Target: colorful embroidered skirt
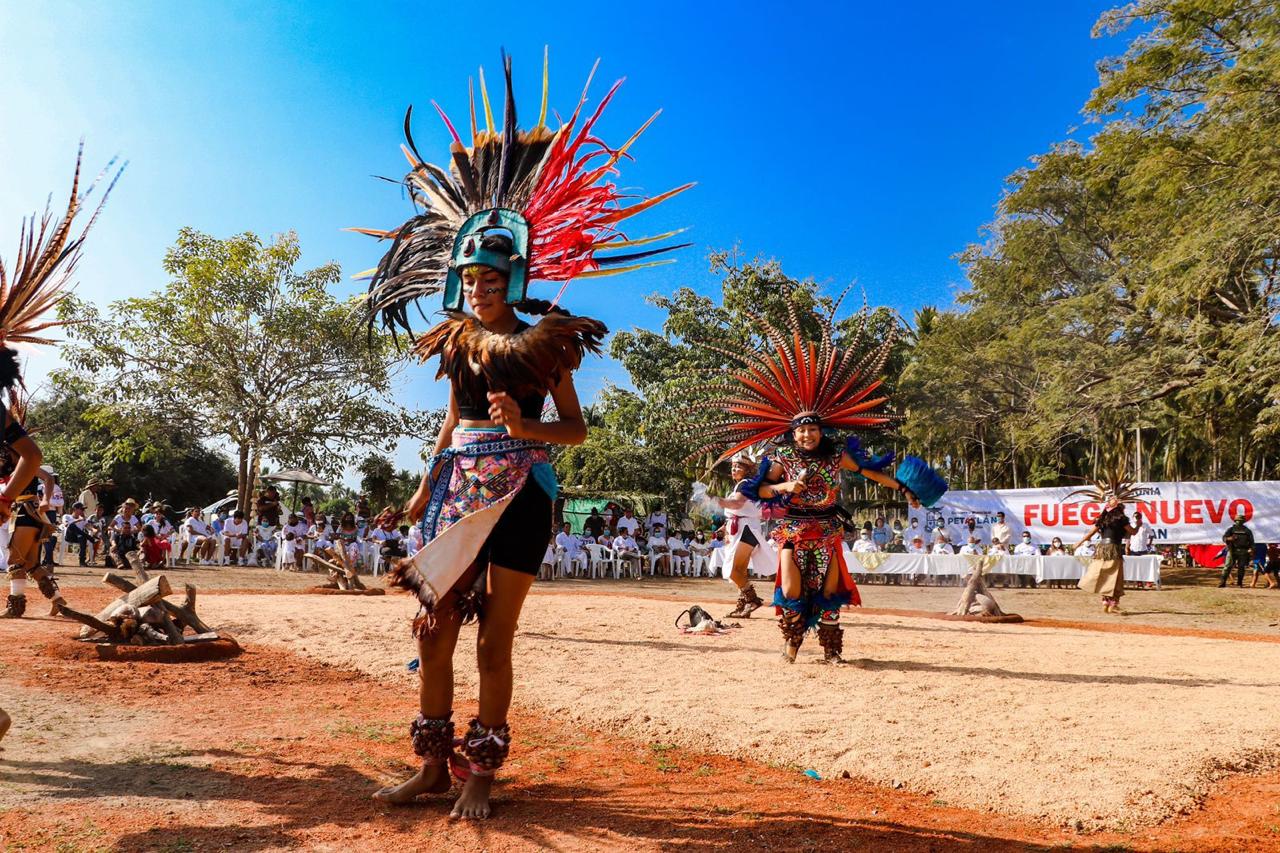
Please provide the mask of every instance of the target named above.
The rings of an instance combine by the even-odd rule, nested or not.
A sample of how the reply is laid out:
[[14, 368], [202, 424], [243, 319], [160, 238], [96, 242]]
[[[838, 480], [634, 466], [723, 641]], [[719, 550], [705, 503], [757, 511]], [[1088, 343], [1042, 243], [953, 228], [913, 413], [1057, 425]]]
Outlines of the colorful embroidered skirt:
[[[784, 548], [791, 545], [795, 562], [800, 574], [801, 592], [798, 598], [787, 598], [782, 592], [782, 574], [780, 569], [775, 582], [774, 604], [778, 616], [786, 609], [804, 614], [806, 628], [814, 628], [821, 621], [837, 621], [841, 606], [861, 604], [860, 595], [843, 557], [842, 526], [837, 518], [801, 518], [789, 517], [781, 520], [771, 534], [779, 549], [779, 561]], [[836, 588], [829, 597], [823, 591], [830, 571], [838, 572]]]

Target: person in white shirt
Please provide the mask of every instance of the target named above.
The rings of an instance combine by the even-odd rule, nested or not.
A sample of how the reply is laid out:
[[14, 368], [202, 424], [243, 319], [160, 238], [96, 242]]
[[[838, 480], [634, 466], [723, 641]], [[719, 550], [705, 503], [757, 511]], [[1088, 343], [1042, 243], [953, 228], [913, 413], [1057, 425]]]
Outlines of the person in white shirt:
[[103, 484], [95, 478], [90, 480], [83, 489], [78, 498], [78, 502], [84, 506], [86, 517], [91, 517], [99, 510], [99, 503], [97, 491]]
[[313, 542], [313, 549], [317, 552], [331, 547], [333, 540], [332, 535], [332, 530], [322, 515], [311, 528], [307, 531], [307, 537]]
[[90, 528], [82, 504], [78, 502], [72, 506], [72, 512], [63, 518], [63, 528], [68, 544], [79, 546], [79, 565], [84, 566], [88, 564], [87, 559], [88, 546], [92, 543], [96, 552], [98, 540], [96, 532]]
[[561, 532], [556, 535], [555, 540], [556, 549], [561, 552], [561, 574], [572, 574], [574, 562], [581, 552], [581, 542], [571, 531], [571, 525], [567, 522], [563, 524]]
[[931, 550], [931, 553], [937, 555], [949, 555], [954, 554], [954, 550], [948, 541], [944, 538], [935, 542]]
[[309, 533], [309, 526], [305, 520], [295, 513], [290, 513], [287, 517], [286, 523], [282, 528], [283, 534], [294, 533], [296, 540], [304, 541]]
[[925, 554], [930, 553], [924, 544], [923, 536], [917, 535], [913, 537], [908, 549], [907, 553], [912, 554]]
[[59, 482], [58, 474], [52, 474], [51, 479], [51, 484], [47, 489], [42, 482], [39, 490], [44, 496], [42, 507], [50, 524], [54, 526], [56, 532], [49, 537], [45, 543], [44, 564], [47, 568], [55, 566], [54, 553], [57, 543], [57, 528], [62, 518], [65, 505], [65, 498]]
[[306, 552], [306, 540], [297, 536], [294, 530], [290, 529], [284, 532], [282, 567], [289, 570], [298, 571], [303, 571], [303, 557]]
[[167, 513], [164, 508], [158, 508], [150, 522], [158, 538], [167, 539], [175, 533], [173, 524], [169, 521]]
[[230, 565], [236, 565], [245, 560], [249, 547], [249, 525], [242, 510], [236, 510], [231, 518], [224, 522], [222, 534], [224, 546], [224, 553]]
[[216, 546], [212, 530], [208, 524], [203, 521], [201, 512], [198, 507], [190, 507], [183, 523], [185, 534], [184, 540], [181, 544], [178, 557], [179, 562], [185, 560], [187, 548], [190, 547], [192, 558], [198, 560], [201, 565], [208, 565], [212, 561]]
[[130, 525], [131, 529], [140, 529], [141, 523], [137, 515], [138, 506], [136, 502], [133, 498], [128, 498], [121, 507], [119, 511], [114, 517], [111, 523], [111, 530], [118, 533], [126, 522]]
[[620, 535], [624, 532], [633, 537], [640, 526], [640, 521], [634, 517], [633, 509], [627, 508], [622, 518], [618, 519], [616, 525], [616, 529]]
[[612, 549], [613, 537], [608, 532], [604, 532], [595, 542], [607, 550]]
[[666, 540], [666, 544], [669, 552], [669, 557], [671, 564], [672, 574], [689, 574], [691, 566], [691, 554], [682, 538], [681, 539], [673, 530]]
[[1152, 550], [1154, 539], [1154, 533], [1152, 527], [1146, 523], [1141, 513], [1134, 512], [1133, 525], [1135, 532], [1130, 538], [1128, 543], [1129, 553], [1136, 556], [1149, 554]]
[[656, 528], [660, 527], [666, 530], [668, 526], [667, 514], [660, 508], [658, 508], [649, 514], [645, 522], [646, 527], [651, 531], [655, 530]]
[[864, 529], [860, 533], [858, 539], [852, 544], [851, 551], [854, 553], [875, 553], [881, 550], [872, 537], [872, 531]]
[[1085, 541], [1076, 546], [1073, 552], [1073, 556], [1082, 557], [1093, 557], [1095, 552], [1095, 548], [1092, 542]]
[[1012, 543], [1012, 530], [1005, 520], [1005, 512], [997, 512], [997, 522], [992, 525], [992, 544], [999, 542], [1006, 546], [1006, 553], [1008, 548]]
[[[672, 574], [668, 557], [669, 549], [664, 528], [657, 524], [651, 529], [648, 544], [652, 562], [655, 573], [668, 576]], [[652, 558], [656, 555], [656, 560]]]
[[977, 536], [975, 535], [970, 535], [967, 542], [961, 546], [959, 553], [963, 555], [982, 555], [983, 551]]
[[1040, 556], [1039, 548], [1032, 543], [1031, 533], [1024, 532], [1021, 538], [1021, 542], [1014, 547], [1013, 554], [1016, 556]]
[[630, 533], [621, 531], [613, 540], [613, 551], [615, 558], [626, 562], [631, 570], [640, 575], [641, 557], [637, 543]]

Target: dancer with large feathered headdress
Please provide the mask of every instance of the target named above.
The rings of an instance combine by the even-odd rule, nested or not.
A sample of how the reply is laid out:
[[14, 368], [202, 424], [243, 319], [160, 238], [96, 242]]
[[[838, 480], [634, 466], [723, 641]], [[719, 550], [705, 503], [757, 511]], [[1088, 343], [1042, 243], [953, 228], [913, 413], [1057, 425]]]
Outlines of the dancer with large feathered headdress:
[[1129, 462], [1122, 454], [1114, 458], [1102, 478], [1094, 480], [1090, 485], [1070, 492], [1063, 501], [1079, 498], [1101, 504], [1102, 508], [1087, 535], [1076, 544], [1077, 549], [1098, 534], [1100, 541], [1078, 586], [1082, 590], [1101, 595], [1105, 613], [1121, 614], [1120, 600], [1124, 592], [1124, 565], [1125, 541], [1138, 531], [1132, 525], [1125, 509], [1125, 502], [1134, 500], [1137, 494], [1130, 478], [1125, 475]]
[[55, 615], [63, 602], [51, 570], [38, 565], [41, 545], [55, 530], [41, 509], [35, 488], [37, 477], [44, 481], [46, 494], [52, 494], [53, 480], [41, 467], [43, 456], [24, 423], [23, 385], [18, 353], [12, 344], [29, 345], [54, 343], [45, 334], [61, 322], [48, 316], [64, 297], [79, 260], [83, 243], [122, 170], [117, 170], [93, 213], [77, 235], [73, 224], [96, 186], [114, 165], [114, 159], [83, 195], [80, 186], [82, 146], [77, 158], [70, 194], [62, 217], [56, 219], [48, 207], [38, 221], [34, 216], [21, 224], [17, 255], [11, 267], [0, 260], [0, 393], [7, 395], [9, 403], [0, 407], [0, 526], [0, 550], [4, 550], [11, 589], [1, 618], [20, 618], [26, 610], [25, 588], [28, 577], [35, 579], [42, 594], [52, 600]]
[[[595, 126], [620, 85], [615, 83], [590, 115], [584, 113], [588, 90], [558, 129], [547, 127], [547, 66], [539, 119], [530, 131], [518, 128], [510, 59], [503, 57], [505, 93], [500, 126], [496, 128], [482, 71], [479, 85], [484, 122], [480, 128], [473, 92], [469, 146], [442, 109], [436, 107], [452, 139], [448, 167], [432, 165], [418, 153], [406, 114], [406, 153], [411, 169], [403, 184], [420, 211], [397, 229], [360, 231], [392, 242], [372, 275], [368, 301], [371, 320], [394, 333], [411, 332], [408, 308], [419, 299], [442, 293], [446, 318], [413, 343], [413, 352], [423, 360], [439, 356], [438, 378], [448, 378], [451, 388], [448, 414], [427, 471], [405, 514], [421, 524], [425, 547], [391, 571], [391, 583], [414, 592], [423, 606], [413, 627], [420, 648], [421, 708], [411, 728], [413, 746], [425, 765], [411, 780], [375, 794], [381, 801], [403, 804], [423, 792], [448, 790], [450, 769], [465, 782], [453, 816], [488, 817], [491, 779], [505, 759], [511, 740], [506, 718], [512, 691], [511, 651], [517, 619], [549, 540], [557, 486], [548, 461], [548, 444], [580, 444], [587, 434], [571, 375], [587, 352], [597, 353], [606, 328], [596, 320], [573, 316], [556, 305], [569, 281], [608, 275], [666, 262], [654, 257], [680, 246], [633, 249], [665, 241], [677, 232], [633, 240], [620, 229], [625, 220], [688, 188], [688, 184], [650, 198], [630, 199], [611, 179], [628, 150], [653, 117], [617, 149], [602, 142]], [[452, 653], [461, 624], [479, 615], [481, 654], [479, 711], [457, 743], [452, 722]], [[530, 298], [528, 284], [534, 280], [563, 283], [553, 302]], [[549, 394], [559, 418], [545, 423], [540, 416]], [[515, 312], [542, 316], [535, 325], [520, 320]]]
[[793, 298], [784, 329], [761, 316], [751, 315], [765, 341], [760, 347], [733, 350], [703, 343], [734, 365], [722, 379], [711, 382], [708, 405], [719, 413], [711, 424], [690, 427], [697, 439], [692, 457], [721, 450], [720, 459], [757, 444], [774, 444], [751, 480], [736, 489], [749, 499], [785, 506], [786, 514], [771, 533], [781, 555], [773, 593], [788, 661], [793, 663], [807, 631], [816, 629], [827, 663], [842, 663], [843, 631], [839, 624], [841, 606], [860, 603], [860, 596], [843, 557], [841, 515], [838, 503], [843, 472], [848, 471], [905, 494], [912, 503], [934, 504], [948, 487], [921, 459], [906, 457], [892, 476], [886, 472], [894, 454], [869, 457], [854, 433], [840, 446], [831, 437], [832, 431], [879, 431], [891, 422], [880, 374], [893, 344], [891, 331], [878, 341], [864, 313], [851, 340], [837, 340], [834, 319], [841, 300], [825, 315], [814, 316], [820, 332], [817, 341], [810, 340]]

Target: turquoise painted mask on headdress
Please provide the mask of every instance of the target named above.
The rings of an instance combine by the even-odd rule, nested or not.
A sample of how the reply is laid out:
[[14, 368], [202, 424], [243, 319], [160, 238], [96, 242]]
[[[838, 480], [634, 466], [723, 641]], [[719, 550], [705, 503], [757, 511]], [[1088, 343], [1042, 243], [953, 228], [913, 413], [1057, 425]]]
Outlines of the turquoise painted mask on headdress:
[[[470, 265], [483, 265], [504, 273], [508, 278], [505, 302], [511, 305], [526, 299], [527, 281], [529, 229], [526, 219], [518, 212], [507, 208], [492, 208], [475, 214], [468, 218], [455, 237], [444, 293], [444, 308], [448, 310], [461, 310], [463, 300], [461, 270]], [[512, 253], [498, 252], [482, 247], [484, 238], [491, 235], [509, 236], [512, 244]]]

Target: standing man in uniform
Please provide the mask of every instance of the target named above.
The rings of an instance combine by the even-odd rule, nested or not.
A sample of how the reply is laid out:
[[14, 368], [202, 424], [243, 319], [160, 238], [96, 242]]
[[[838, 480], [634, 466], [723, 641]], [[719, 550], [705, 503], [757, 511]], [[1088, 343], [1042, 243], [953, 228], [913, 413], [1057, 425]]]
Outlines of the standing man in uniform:
[[1243, 580], [1246, 569], [1250, 567], [1253, 560], [1255, 542], [1253, 532], [1244, 524], [1246, 516], [1242, 511], [1236, 515], [1234, 525], [1224, 533], [1223, 540], [1227, 549], [1227, 557], [1218, 587], [1222, 588], [1227, 586], [1231, 570], [1234, 566], [1237, 573], [1237, 587], [1243, 587]]

